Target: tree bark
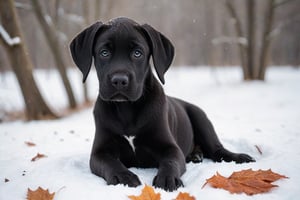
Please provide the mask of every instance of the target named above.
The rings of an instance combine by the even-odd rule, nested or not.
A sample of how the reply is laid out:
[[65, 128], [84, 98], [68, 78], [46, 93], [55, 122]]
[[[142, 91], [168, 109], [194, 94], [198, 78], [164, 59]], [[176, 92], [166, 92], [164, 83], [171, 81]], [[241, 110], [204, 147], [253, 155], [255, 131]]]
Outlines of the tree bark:
[[[234, 8], [231, 0], [227, 0], [226, 2], [226, 6], [228, 10], [230, 15], [235, 21], [235, 25], [236, 33], [238, 38], [245, 38], [244, 34], [243, 34], [241, 21], [238, 17], [235, 9]], [[240, 53], [241, 64], [243, 71], [243, 79], [245, 80], [249, 80], [251, 79], [249, 70], [247, 66], [248, 66], [246, 60], [247, 62], [247, 44], [243, 44], [239, 42], [238, 44]]]
[[259, 62], [259, 69], [257, 77], [257, 79], [261, 80], [265, 80], [265, 74], [268, 62], [269, 56], [270, 46], [271, 42], [270, 33], [273, 25], [274, 11], [275, 6], [274, 5], [274, 0], [267, 0], [269, 1], [267, 6], [265, 19], [264, 26], [264, 32], [262, 38], [262, 49]]
[[3, 40], [2, 42], [4, 46], [11, 63], [13, 71], [16, 75], [24, 99], [25, 105], [26, 118], [29, 120], [52, 119], [57, 117], [50, 109], [45, 102], [39, 91], [34, 79], [32, 71], [32, 64], [27, 52], [28, 52], [25, 45], [24, 41], [24, 37], [22, 36], [18, 19], [13, 0], [0, 0], [0, 16], [1, 22], [3, 26], [11, 37], [18, 37], [21, 39], [21, 43], [13, 45], [9, 45]]
[[68, 97], [69, 103], [69, 107], [74, 109], [77, 105], [71, 85], [68, 78], [66, 68], [67, 70], [67, 68], [62, 57], [61, 49], [56, 34], [56, 32], [52, 26], [48, 24], [42, 12], [42, 9], [39, 0], [31, 0], [34, 12], [38, 20], [45, 35], [47, 42], [55, 60], [58, 70], [60, 74]]
[[255, 65], [256, 65], [255, 46], [255, 29], [254, 25], [255, 21], [254, 11], [255, 7], [255, 0], [247, 0], [247, 37], [248, 41], [247, 52], [247, 67], [249, 71], [249, 75], [250, 79], [254, 79], [254, 72], [256, 68]]

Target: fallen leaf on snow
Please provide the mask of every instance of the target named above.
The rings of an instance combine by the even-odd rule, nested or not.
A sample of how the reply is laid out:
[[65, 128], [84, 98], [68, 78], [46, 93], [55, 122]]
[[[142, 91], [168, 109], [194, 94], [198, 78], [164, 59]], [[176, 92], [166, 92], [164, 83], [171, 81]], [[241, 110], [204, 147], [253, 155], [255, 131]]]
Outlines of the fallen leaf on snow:
[[289, 177], [272, 172], [271, 169], [267, 170], [260, 170], [254, 171], [251, 169], [247, 169], [249, 170], [244, 170], [237, 172], [232, 173], [232, 175], [227, 178], [221, 175], [217, 172], [216, 175], [215, 175], [208, 179], [206, 181], [202, 188], [205, 187], [206, 184], [210, 184], [212, 187], [225, 189], [231, 193], [246, 193], [247, 195], [251, 195], [268, 192], [268, 191], [273, 188], [278, 186], [270, 183], [282, 178], [287, 178]]
[[9, 179], [5, 178], [4, 181], [6, 183], [10, 181]]
[[42, 189], [44, 188], [38, 187], [38, 189], [34, 191], [29, 189], [28, 187], [27, 196], [27, 200], [53, 200], [55, 194], [53, 191], [52, 195], [47, 188], [47, 190]]
[[196, 200], [195, 197], [189, 195], [191, 194], [187, 193], [184, 193], [180, 192], [176, 198], [175, 200]]
[[47, 157], [47, 156], [43, 154], [37, 153], [37, 155], [30, 160], [33, 162], [39, 160], [39, 159]]
[[32, 142], [28, 141], [25, 141], [25, 144], [30, 147], [36, 146], [36, 144]]
[[155, 193], [154, 189], [151, 186], [145, 185], [145, 187], [144, 187], [140, 196], [132, 196], [134, 195], [128, 196], [131, 200], [160, 200], [160, 193]]

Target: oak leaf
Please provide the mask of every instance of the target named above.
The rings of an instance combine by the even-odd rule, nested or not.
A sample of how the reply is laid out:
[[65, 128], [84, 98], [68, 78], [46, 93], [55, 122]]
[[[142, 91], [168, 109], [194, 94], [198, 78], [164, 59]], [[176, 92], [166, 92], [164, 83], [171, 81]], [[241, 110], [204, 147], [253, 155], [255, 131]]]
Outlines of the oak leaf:
[[47, 157], [47, 156], [43, 154], [37, 153], [37, 155], [32, 158], [31, 161], [33, 162], [39, 160], [39, 159]]
[[145, 185], [145, 187], [144, 187], [140, 196], [132, 196], [134, 195], [129, 196], [128, 195], [129, 199], [134, 200], [158, 200], [162, 199], [160, 197], [160, 193], [155, 193], [154, 189], [151, 186]]
[[196, 200], [195, 197], [189, 195], [191, 194], [187, 193], [184, 193], [180, 192], [176, 198], [175, 200]]
[[253, 171], [252, 169], [248, 169], [233, 173], [227, 178], [221, 175], [217, 171], [216, 175], [215, 175], [208, 179], [206, 181], [202, 188], [207, 184], [210, 184], [212, 187], [225, 189], [231, 193], [246, 193], [247, 195], [251, 195], [268, 192], [274, 187], [278, 186], [271, 183], [275, 181], [282, 178], [287, 178], [289, 177], [272, 172], [271, 169], [267, 170], [261, 170]]
[[29, 189], [28, 187], [27, 196], [27, 200], [53, 200], [54, 198], [55, 193], [53, 192], [54, 193], [49, 193], [49, 189], [45, 190], [43, 188], [39, 187], [38, 188], [38, 189], [34, 191]]

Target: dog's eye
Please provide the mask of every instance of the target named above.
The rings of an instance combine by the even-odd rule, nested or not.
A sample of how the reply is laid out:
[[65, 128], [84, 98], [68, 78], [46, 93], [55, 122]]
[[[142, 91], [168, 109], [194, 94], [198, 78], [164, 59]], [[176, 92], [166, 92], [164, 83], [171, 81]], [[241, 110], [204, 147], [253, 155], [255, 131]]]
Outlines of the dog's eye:
[[110, 56], [111, 54], [109, 50], [103, 49], [105, 50], [101, 50], [100, 53], [101, 56], [106, 58]]
[[139, 58], [143, 55], [141, 51], [139, 50], [134, 50], [133, 54], [134, 58]]

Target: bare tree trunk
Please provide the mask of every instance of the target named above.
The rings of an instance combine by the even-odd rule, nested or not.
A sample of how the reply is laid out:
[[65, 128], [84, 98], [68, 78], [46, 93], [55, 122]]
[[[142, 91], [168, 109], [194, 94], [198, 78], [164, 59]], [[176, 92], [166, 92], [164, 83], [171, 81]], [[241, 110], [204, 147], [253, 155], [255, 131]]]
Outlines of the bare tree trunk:
[[[89, 4], [87, 3], [83, 3], [83, 8], [84, 24], [86, 26], [88, 26], [89, 22]], [[83, 86], [84, 98], [85, 102], [88, 103], [90, 102], [88, 91], [88, 84], [87, 80], [84, 84], [83, 82]]]
[[259, 69], [257, 77], [257, 79], [262, 80], [266, 79], [265, 78], [265, 74], [268, 62], [269, 56], [270, 46], [271, 42], [270, 33], [272, 28], [274, 16], [274, 9], [275, 7], [274, 0], [268, 0], [268, 4], [267, 6], [265, 19], [264, 26], [264, 32], [262, 38], [262, 49], [259, 62]]
[[[273, 20], [274, 16], [275, 0], [268, 0], [268, 4], [265, 12], [266, 14], [264, 18], [264, 30], [262, 34], [261, 42], [262, 46], [261, 53], [258, 55], [256, 55], [257, 43], [256, 45], [255, 29], [257, 24], [255, 22], [255, 13], [257, 6], [255, 4], [260, 2], [255, 0], [247, 0], [246, 6], [247, 8], [247, 12], [246, 14], [247, 18], [246, 22], [247, 32], [246, 36], [247, 40], [247, 46], [245, 47], [241, 44], [239, 44], [240, 48], [242, 64], [244, 73], [244, 80], [265, 80], [265, 72], [267, 67], [268, 57], [268, 53], [269, 55], [271, 41], [270, 34], [272, 28]], [[231, 1], [227, 0], [226, 5], [230, 14], [232, 18], [236, 19], [236, 31], [238, 37], [243, 37], [241, 26], [241, 21], [238, 17], [234, 8]]]
[[0, 16], [1, 22], [6, 30], [11, 36], [15, 36], [19, 37], [22, 41], [18, 44], [12, 45], [7, 44], [4, 40], [2, 41], [9, 57], [13, 70], [16, 75], [18, 81], [22, 92], [26, 108], [26, 116], [28, 120], [37, 120], [41, 119], [58, 118], [50, 109], [45, 102], [40, 93], [34, 79], [32, 72], [32, 64], [27, 52], [27, 50], [24, 42], [24, 38], [21, 33], [20, 27], [17, 16], [13, 0], [0, 0]]
[[55, 6], [54, 4], [55, 10], [54, 15], [53, 20], [54, 18], [54, 23], [56, 30], [59, 26], [60, 19], [59, 14], [59, 10], [61, 2], [60, 0], [55, 0], [55, 4], [54, 2]]
[[247, 53], [247, 67], [249, 71], [249, 73], [250, 79], [254, 79], [254, 72], [256, 68], [255, 65], [256, 64], [255, 59], [256, 59], [255, 52], [255, 29], [254, 25], [255, 19], [254, 13], [255, 5], [255, 0], [247, 0], [247, 32], [248, 32], [247, 36], [248, 40]]
[[48, 24], [42, 12], [42, 9], [39, 0], [31, 0], [34, 12], [41, 26], [44, 33], [50, 49], [57, 65], [58, 70], [60, 74], [67, 94], [70, 108], [75, 108], [77, 104], [69, 81], [66, 70], [67, 68], [62, 57], [62, 54], [59, 42], [56, 36], [56, 32], [52, 26]]
[[[238, 44], [240, 53], [241, 63], [243, 71], [243, 79], [245, 80], [249, 80], [251, 79], [249, 69], [246, 61], [247, 59], [247, 45], [240, 42]], [[234, 8], [231, 0], [227, 0], [226, 2], [226, 6], [228, 10], [230, 15], [235, 21], [235, 27], [238, 39], [239, 38], [243, 38], [245, 37], [242, 31], [242, 26], [241, 21], [238, 17], [235, 9]]]

